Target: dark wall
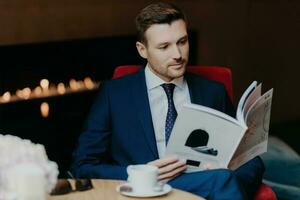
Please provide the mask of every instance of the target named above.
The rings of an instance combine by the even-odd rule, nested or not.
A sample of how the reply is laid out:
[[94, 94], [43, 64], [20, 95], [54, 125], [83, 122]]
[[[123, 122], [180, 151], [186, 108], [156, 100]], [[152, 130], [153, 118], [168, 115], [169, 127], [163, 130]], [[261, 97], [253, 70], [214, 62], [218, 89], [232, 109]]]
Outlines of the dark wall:
[[[197, 31], [199, 40], [196, 45], [198, 45], [197, 64], [210, 65], [224, 65], [232, 67], [234, 75], [234, 86], [237, 99], [250, 82], [254, 79], [264, 82], [265, 88], [275, 87], [274, 106], [272, 112], [272, 119], [273, 123], [292, 120], [300, 120], [300, 114], [300, 93], [294, 92], [292, 98], [287, 98], [292, 91], [297, 91], [297, 77], [300, 72], [298, 54], [300, 50], [300, 18], [300, 0], [231, 0], [227, 1], [221, 0], [189, 0], [185, 1], [175, 0], [173, 2], [182, 7], [188, 16], [191, 29]], [[53, 41], [78, 38], [91, 38], [124, 35], [131, 35], [135, 33], [134, 18], [140, 9], [153, 1], [147, 0], [134, 1], [130, 0], [113, 0], [109, 1], [97, 0], [75, 0], [71, 1], [67, 0], [38, 1], [30, 0], [26, 1], [16, 0], [0, 1], [0, 44], [28, 43], [46, 41]]]
[[[295, 148], [299, 148], [295, 141], [299, 141], [300, 129], [300, 98], [298, 78], [300, 62], [298, 56], [300, 49], [300, 0], [294, 0], [196, 0], [188, 0], [184, 1], [174, 0], [178, 5], [183, 8], [188, 16], [190, 28], [197, 33], [197, 40], [193, 44], [197, 46], [196, 59], [196, 64], [209, 65], [222, 65], [229, 66], [233, 69], [234, 86], [236, 101], [251, 81], [255, 79], [263, 82], [263, 86], [266, 90], [274, 86], [274, 97], [272, 111], [272, 121], [271, 134], [278, 135], [283, 138]], [[19, 0], [0, 1], [0, 46], [20, 44], [37, 43], [51, 41], [59, 41], [83, 38], [97, 38], [117, 36], [133, 35], [135, 31], [133, 20], [138, 11], [152, 1], [144, 0], [137, 1], [129, 0], [113, 0], [109, 1], [95, 0], [75, 0], [71, 1], [67, 0], [38, 1], [32, 0], [23, 1]], [[24, 87], [31, 84], [36, 85], [36, 81], [41, 77], [37, 75], [30, 75], [25, 71], [31, 71], [32, 68], [41, 70], [37, 73], [52, 77], [54, 81], [67, 76], [75, 76], [81, 78], [83, 72], [78, 72], [75, 66], [82, 62], [89, 62], [89, 60], [80, 60], [80, 51], [74, 58], [70, 58], [60, 65], [51, 62], [51, 57], [44, 57], [37, 49], [33, 55], [26, 54], [22, 49], [21, 56], [7, 56], [6, 51], [0, 51], [0, 60], [6, 60], [0, 64], [0, 94], [10, 88]], [[27, 66], [24, 72], [10, 66], [10, 61], [19, 62], [20, 67], [29, 60], [40, 60], [36, 65]], [[86, 67], [87, 72], [103, 67], [102, 62], [97, 59], [96, 51], [92, 51], [90, 59], [102, 64], [95, 66], [90, 65]], [[41, 60], [47, 60], [46, 65], [52, 65], [52, 69], [45, 71], [40, 64]], [[61, 50], [54, 46], [49, 45], [49, 52], [56, 52], [60, 56], [64, 57], [64, 54], [59, 54]], [[110, 65], [112, 61], [130, 65], [130, 58], [122, 62], [117, 59], [111, 59], [105, 65]], [[67, 73], [62, 72], [56, 73], [59, 68], [65, 68]], [[116, 48], [112, 53], [123, 55]], [[90, 76], [102, 77], [102, 73], [97, 73]], [[19, 83], [18, 79], [22, 79], [24, 83]], [[10, 70], [4, 72], [3, 67]], [[15, 73], [12, 78], [10, 73]], [[10, 81], [10, 86], [6, 85]]]

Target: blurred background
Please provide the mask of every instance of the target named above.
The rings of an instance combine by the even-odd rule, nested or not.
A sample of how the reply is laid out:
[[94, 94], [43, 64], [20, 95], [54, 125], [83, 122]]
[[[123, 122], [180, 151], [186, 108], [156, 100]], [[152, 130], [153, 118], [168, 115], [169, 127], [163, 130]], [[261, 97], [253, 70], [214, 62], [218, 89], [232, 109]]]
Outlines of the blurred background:
[[[134, 64], [144, 64], [135, 49], [135, 30], [134, 19], [139, 10], [153, 1], [115, 0], [106, 1], [100, 0], [10, 0], [0, 2], [0, 133], [17, 135], [45, 145], [49, 158], [59, 163], [62, 177], [69, 166], [71, 154], [97, 91], [97, 87], [100, 82], [110, 78], [115, 67], [119, 65]], [[300, 153], [300, 103], [299, 83], [300, 63], [299, 59], [300, 45], [300, 0], [193, 0], [177, 1], [173, 2], [185, 11], [189, 21], [191, 53], [190, 64], [230, 66], [233, 73], [235, 105], [246, 87], [254, 80], [263, 82], [264, 91], [274, 87], [274, 92], [270, 134], [279, 137]], [[29, 91], [33, 93], [35, 98], [28, 98]]]

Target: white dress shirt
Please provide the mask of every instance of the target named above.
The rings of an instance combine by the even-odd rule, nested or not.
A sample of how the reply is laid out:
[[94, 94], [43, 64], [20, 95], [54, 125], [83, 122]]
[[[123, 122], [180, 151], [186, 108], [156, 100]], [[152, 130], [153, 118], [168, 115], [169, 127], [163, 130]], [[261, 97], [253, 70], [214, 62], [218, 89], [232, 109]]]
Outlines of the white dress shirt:
[[[145, 70], [145, 74], [148, 96], [153, 124], [155, 135], [158, 152], [160, 158], [164, 157], [166, 148], [165, 141], [165, 124], [167, 113], [168, 107], [168, 103], [166, 94], [164, 90], [160, 85], [166, 83], [166, 82], [153, 73], [150, 69], [148, 63]], [[175, 79], [169, 82], [175, 84], [174, 92], [173, 97], [174, 102], [177, 113], [179, 112], [182, 107], [184, 103], [190, 103], [190, 96], [188, 86], [186, 80], [182, 77]]]

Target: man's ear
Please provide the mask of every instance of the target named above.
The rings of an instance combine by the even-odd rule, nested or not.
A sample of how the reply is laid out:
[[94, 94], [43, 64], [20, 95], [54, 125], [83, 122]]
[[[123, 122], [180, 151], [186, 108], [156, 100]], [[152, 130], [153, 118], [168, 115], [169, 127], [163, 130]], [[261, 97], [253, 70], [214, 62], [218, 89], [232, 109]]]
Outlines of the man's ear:
[[142, 43], [138, 41], [137, 43], [136, 41], [136, 47], [138, 52], [140, 56], [146, 59], [147, 59], [147, 51], [146, 46]]

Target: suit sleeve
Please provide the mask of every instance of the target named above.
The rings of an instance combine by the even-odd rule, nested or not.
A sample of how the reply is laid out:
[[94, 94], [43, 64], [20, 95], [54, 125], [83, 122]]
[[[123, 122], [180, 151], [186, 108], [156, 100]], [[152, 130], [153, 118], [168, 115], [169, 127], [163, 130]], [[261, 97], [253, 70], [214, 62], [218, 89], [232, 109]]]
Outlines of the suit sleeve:
[[78, 145], [76, 149], [73, 154], [73, 160], [71, 170], [75, 177], [82, 178], [93, 178], [116, 179], [127, 179], [126, 167], [114, 164], [111, 158], [110, 147], [112, 135], [111, 128], [111, 118], [109, 98], [109, 83], [103, 83], [102, 87], [91, 110], [90, 114], [86, 123], [85, 131], [80, 135]]
[[262, 182], [263, 175], [265, 170], [264, 164], [259, 156], [258, 156], [244, 164], [234, 171], [238, 180], [240, 184], [247, 194], [248, 198], [252, 200], [255, 194]]

